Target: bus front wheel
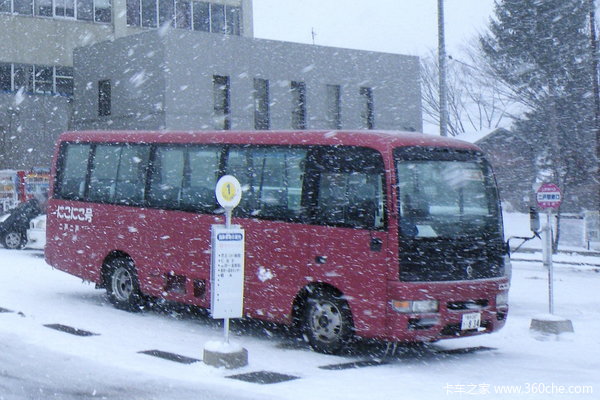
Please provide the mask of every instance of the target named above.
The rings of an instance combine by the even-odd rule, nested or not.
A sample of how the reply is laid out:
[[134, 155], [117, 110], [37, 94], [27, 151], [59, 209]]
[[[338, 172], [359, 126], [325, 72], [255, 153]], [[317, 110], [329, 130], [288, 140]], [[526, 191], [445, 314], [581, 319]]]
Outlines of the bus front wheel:
[[313, 350], [323, 353], [330, 354], [335, 354], [340, 352], [350, 341], [353, 335], [353, 324], [350, 310], [347, 302], [338, 296], [323, 290], [318, 290], [307, 299], [303, 323], [304, 336]]
[[125, 258], [119, 258], [111, 260], [107, 263], [105, 273], [105, 279], [108, 297], [111, 302], [116, 308], [128, 311], [140, 311], [143, 305], [143, 296], [140, 290], [139, 282], [133, 262], [129, 259]]

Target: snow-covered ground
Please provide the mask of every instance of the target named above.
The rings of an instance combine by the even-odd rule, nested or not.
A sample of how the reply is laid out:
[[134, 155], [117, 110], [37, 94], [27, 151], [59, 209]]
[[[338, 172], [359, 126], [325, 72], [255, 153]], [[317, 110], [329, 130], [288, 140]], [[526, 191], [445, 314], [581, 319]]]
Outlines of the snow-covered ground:
[[[201, 360], [204, 343], [222, 339], [221, 324], [205, 316], [170, 309], [167, 313], [156, 310], [135, 314], [116, 310], [107, 302], [104, 292], [74, 277], [53, 269], [45, 263], [41, 252], [33, 250], [15, 251], [0, 249], [0, 308], [13, 312], [0, 312], [0, 400], [33, 399], [237, 399], [454, 399], [475, 398], [600, 399], [600, 265], [600, 257], [571, 254], [559, 255], [571, 264], [557, 263], [555, 273], [555, 314], [571, 319], [575, 332], [541, 340], [529, 332], [531, 317], [547, 312], [547, 274], [540, 262], [514, 261], [510, 303], [511, 309], [506, 327], [496, 334], [444, 341], [421, 348], [404, 349], [382, 361], [383, 345], [362, 343], [351, 356], [329, 356], [315, 353], [274, 326], [264, 326], [254, 322], [233, 321], [232, 339], [249, 350], [249, 366], [234, 371], [214, 368], [199, 362], [183, 364], [139, 353], [143, 351], [158, 350]], [[294, 376], [298, 379], [272, 384], [258, 384], [227, 378], [233, 374], [267, 371]], [[505, 218], [508, 234], [527, 235], [527, 216], [512, 215]], [[91, 336], [77, 336], [44, 327], [48, 324], [60, 324], [95, 333]], [[357, 368], [342, 369], [354, 361]], [[322, 369], [335, 364], [338, 369]], [[452, 351], [466, 348], [473, 351]]]

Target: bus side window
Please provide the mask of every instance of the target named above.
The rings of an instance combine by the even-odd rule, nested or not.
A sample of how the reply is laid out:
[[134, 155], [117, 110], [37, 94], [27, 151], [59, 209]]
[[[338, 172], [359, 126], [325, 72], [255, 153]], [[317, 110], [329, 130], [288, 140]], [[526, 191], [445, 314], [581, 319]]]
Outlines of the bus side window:
[[188, 159], [185, 178], [181, 194], [181, 200], [180, 202], [182, 209], [204, 212], [212, 212], [217, 208], [215, 194], [215, 188], [218, 176], [222, 148], [214, 146], [208, 147], [190, 147], [188, 150]]
[[57, 183], [57, 189], [55, 195], [57, 198], [77, 200], [82, 199], [84, 195], [86, 178], [88, 167], [88, 162], [91, 146], [88, 144], [72, 144], [70, 143], [63, 146], [61, 150], [61, 170], [59, 174], [59, 179]]
[[88, 200], [94, 202], [110, 202], [114, 201], [115, 192], [118, 168], [122, 146], [120, 145], [97, 145], [94, 152], [93, 163], [91, 171], [90, 184], [88, 196]]
[[241, 182], [243, 193], [241, 203], [236, 210], [238, 215], [242, 216], [289, 221], [300, 219], [302, 211], [301, 203], [305, 161], [307, 149], [280, 147], [274, 147], [234, 149], [230, 150], [227, 164], [226, 173], [235, 176]]
[[148, 164], [150, 146], [146, 145], [126, 145], [122, 148], [118, 169], [115, 192], [115, 202], [120, 204], [131, 205], [139, 205], [143, 202], [146, 182], [146, 172]]
[[162, 208], [173, 209], [179, 208], [184, 174], [184, 156], [185, 148], [181, 147], [175, 147], [159, 146], [156, 150], [150, 182], [150, 187], [148, 195], [148, 199], [149, 205]]

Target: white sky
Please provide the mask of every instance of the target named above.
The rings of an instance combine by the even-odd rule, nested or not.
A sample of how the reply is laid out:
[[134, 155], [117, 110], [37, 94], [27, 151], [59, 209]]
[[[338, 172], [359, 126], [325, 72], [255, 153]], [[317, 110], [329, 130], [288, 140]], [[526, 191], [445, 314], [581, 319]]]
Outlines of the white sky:
[[[254, 37], [305, 43], [312, 43], [311, 29], [316, 31], [315, 44], [329, 46], [415, 55], [425, 55], [432, 49], [437, 49], [437, 0], [254, 0]], [[472, 40], [478, 32], [484, 31], [493, 12], [494, 0], [444, 0], [446, 31], [446, 43], [449, 54], [458, 54], [463, 43]]]

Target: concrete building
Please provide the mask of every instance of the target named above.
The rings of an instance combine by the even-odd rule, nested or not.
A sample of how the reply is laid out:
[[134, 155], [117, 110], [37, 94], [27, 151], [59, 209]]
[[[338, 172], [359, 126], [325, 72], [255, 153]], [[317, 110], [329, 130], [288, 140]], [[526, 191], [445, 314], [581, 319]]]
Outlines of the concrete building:
[[0, 168], [30, 168], [34, 166], [48, 166], [51, 158], [49, 147], [61, 131], [71, 128], [73, 87], [73, 49], [103, 41], [108, 41], [150, 30], [159, 30], [171, 25], [178, 31], [206, 31], [221, 36], [253, 36], [252, 11], [252, 0], [206, 0], [202, 1], [184, 0], [0, 0]]
[[419, 75], [419, 61], [417, 57], [255, 39], [233, 35], [216, 35], [167, 29], [135, 35], [76, 49], [74, 57], [76, 98], [74, 120], [74, 129], [159, 129], [182, 130], [215, 129], [395, 129], [422, 131], [421, 99]]

